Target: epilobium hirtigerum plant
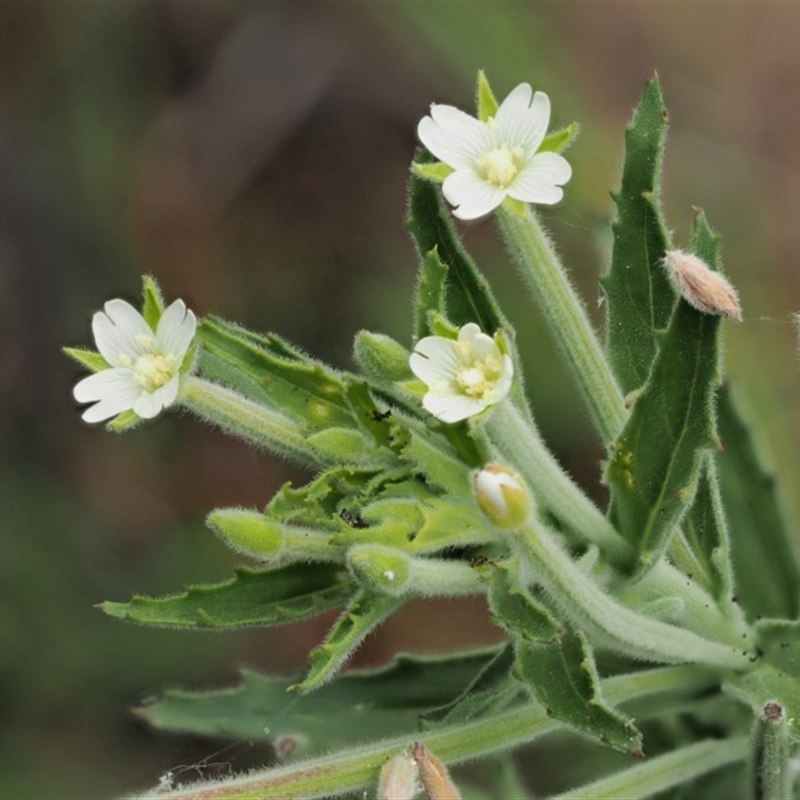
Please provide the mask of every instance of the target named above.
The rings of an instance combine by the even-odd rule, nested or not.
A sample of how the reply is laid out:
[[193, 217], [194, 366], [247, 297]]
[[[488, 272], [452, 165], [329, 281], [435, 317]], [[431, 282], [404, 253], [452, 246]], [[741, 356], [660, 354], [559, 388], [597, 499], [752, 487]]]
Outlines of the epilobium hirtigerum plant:
[[[721, 272], [719, 241], [702, 212], [696, 214], [691, 241], [677, 248], [662, 217], [658, 184], [668, 120], [658, 80], [649, 81], [627, 131], [610, 266], [601, 278], [607, 309], [605, 336], [597, 336], [537, 215], [536, 204], [558, 203], [574, 175], [563, 153], [575, 138], [576, 125], [548, 134], [550, 100], [524, 82], [499, 104], [485, 78], [479, 75], [476, 116], [438, 104], [419, 123], [420, 149], [411, 168], [409, 227], [419, 250], [420, 264], [409, 347], [382, 334], [362, 331], [355, 338], [357, 373], [325, 365], [272, 333], [258, 334], [213, 316], [198, 321], [179, 299], [166, 308], [154, 280], [145, 278], [143, 313], [115, 299], [93, 318], [96, 351], [67, 351], [94, 373], [74, 388], [87, 420], [121, 430], [176, 406], [255, 444], [301, 462], [315, 475], [304, 487], [284, 486], [263, 509], [221, 508], [207, 516], [212, 531], [247, 560], [231, 579], [164, 597], [103, 603], [107, 615], [142, 624], [195, 630], [290, 624], [333, 608], [342, 611], [301, 676], [287, 680], [245, 671], [238, 688], [206, 692], [169, 691], [143, 711], [150, 724], [164, 730], [273, 740], [283, 763], [240, 776], [179, 787], [165, 777], [147, 796], [166, 798], [306, 798], [341, 795], [387, 798], [522, 797], [525, 791], [508, 753], [523, 746], [535, 765], [537, 749], [558, 747], [568, 768], [555, 780], [559, 798], [783, 798], [797, 796], [795, 753], [800, 736], [800, 569], [795, 540], [724, 373], [720, 355], [721, 326], [741, 317], [739, 297]], [[526, 396], [514, 329], [460, 239], [450, 215], [471, 219], [490, 214], [496, 219], [518, 273], [558, 341], [608, 455], [598, 477], [609, 489], [608, 509], [598, 507], [559, 465], [540, 435]], [[505, 643], [499, 646], [432, 657], [403, 654], [378, 671], [344, 670], [352, 653], [375, 628], [415, 597], [482, 595]], [[457, 765], [482, 757], [493, 764], [476, 787]]]

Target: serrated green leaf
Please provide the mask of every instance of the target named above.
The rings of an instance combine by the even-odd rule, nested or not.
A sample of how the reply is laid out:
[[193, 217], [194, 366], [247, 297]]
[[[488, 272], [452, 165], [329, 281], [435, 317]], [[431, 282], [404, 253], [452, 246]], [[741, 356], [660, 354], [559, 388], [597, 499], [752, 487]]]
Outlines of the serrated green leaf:
[[241, 684], [233, 688], [207, 692], [168, 691], [162, 699], [137, 710], [137, 714], [159, 729], [233, 738], [250, 738], [292, 739], [297, 746], [296, 754], [326, 750], [339, 746], [419, 731], [419, 716], [429, 709], [442, 706], [465, 691], [495, 657], [498, 649], [490, 648], [441, 657], [423, 657], [400, 654], [388, 665], [376, 670], [351, 671], [306, 697], [291, 699], [286, 693], [292, 679], [269, 677], [250, 670], [241, 670]]
[[566, 629], [553, 641], [546, 643], [518, 639], [516, 643], [517, 658], [516, 673], [551, 716], [565, 723], [581, 733], [623, 752], [641, 755], [642, 741], [641, 734], [631, 720], [609, 706], [603, 699], [591, 649], [582, 633]]
[[[646, 384], [637, 399], [622, 433], [612, 445], [606, 476], [611, 489], [611, 518], [618, 530], [638, 549], [641, 569], [646, 570], [655, 563], [691, 505], [697, 487], [704, 451], [716, 444], [713, 398], [718, 379], [718, 341], [719, 317], [702, 313], [682, 301], [677, 304], [668, 329], [660, 340], [659, 349]], [[718, 240], [701, 214], [696, 221], [693, 243], [693, 251], [711, 266], [717, 264]]]
[[313, 649], [309, 655], [311, 664], [308, 672], [303, 681], [293, 685], [288, 689], [303, 694], [313, 691], [332, 679], [337, 671], [341, 669], [366, 636], [404, 603], [403, 599], [361, 590], [356, 594], [330, 630], [322, 644]]
[[768, 617], [796, 618], [800, 609], [800, 569], [797, 549], [798, 533], [785, 514], [778, 495], [775, 476], [765, 467], [749, 424], [745, 419], [730, 386], [725, 386], [719, 396], [718, 423], [723, 450], [717, 457], [721, 495], [728, 515], [737, 596], [749, 619]]
[[62, 351], [83, 366], [93, 372], [99, 372], [111, 368], [111, 365], [98, 352], [82, 348], [63, 347]]
[[547, 151], [560, 153], [571, 147], [577, 139], [580, 133], [580, 125], [577, 123], [572, 123], [565, 127], [547, 134], [539, 147], [538, 152], [547, 152]]
[[430, 319], [431, 312], [440, 315], [444, 314], [445, 281], [447, 276], [448, 268], [440, 259], [438, 253], [438, 249], [435, 245], [431, 250], [424, 254], [420, 268], [418, 281], [416, 302], [414, 308], [414, 339], [418, 340], [426, 336], [435, 335]]
[[488, 601], [490, 611], [495, 624], [521, 640], [542, 643], [547, 643], [557, 640], [562, 630], [562, 626], [544, 603], [537, 601], [522, 584], [517, 573], [517, 564], [510, 562], [498, 562], [490, 566], [492, 570], [489, 584]]
[[165, 307], [162, 295], [159, 286], [153, 277], [146, 274], [143, 278], [143, 306], [142, 315], [145, 321], [154, 332], [162, 315]]
[[708, 588], [714, 597], [724, 605], [729, 604], [732, 595], [733, 579], [731, 571], [731, 556], [727, 522], [720, 495], [716, 467], [710, 452], [703, 455], [703, 461], [694, 503], [684, 522], [683, 531], [704, 575], [691, 575], [699, 584]]
[[521, 695], [519, 683], [512, 677], [511, 671], [515, 662], [515, 653], [512, 644], [507, 644], [493, 657], [455, 699], [424, 714], [422, 718], [422, 724], [425, 729], [439, 726], [473, 721], [487, 714], [495, 713], [506, 707]]
[[163, 598], [135, 597], [128, 603], [106, 602], [98, 606], [110, 616], [149, 626], [203, 629], [278, 625], [307, 618], [344, 604], [353, 591], [352, 581], [340, 566], [326, 564], [292, 564], [277, 568], [260, 570], [238, 568], [234, 578], [218, 584], [194, 586], [181, 594]]
[[607, 331], [607, 350], [612, 368], [624, 393], [629, 393], [644, 385], [657, 350], [656, 337], [667, 325], [675, 299], [675, 292], [661, 263], [669, 246], [669, 238], [660, 207], [660, 174], [668, 125], [668, 119], [658, 78], [653, 78], [646, 86], [625, 136], [625, 157], [621, 188], [614, 198], [617, 208], [617, 219], [614, 224], [614, 244], [610, 270], [601, 280], [608, 302]]
[[[767, 619], [756, 622], [755, 627], [760, 645], [758, 666], [752, 671], [730, 677], [722, 688], [752, 707], [754, 712], [759, 715], [767, 702], [777, 702], [783, 707], [787, 720], [790, 734], [795, 741], [800, 742], [800, 622], [778, 619]], [[769, 580], [768, 575], [763, 578]]]
[[499, 105], [483, 70], [479, 70], [477, 78], [476, 93], [476, 103], [478, 119], [484, 122], [496, 115]]
[[[352, 427], [354, 423], [344, 396], [344, 386], [339, 375], [319, 362], [302, 361], [295, 357], [279, 356], [253, 342], [260, 337], [244, 336], [239, 329], [214, 318], [206, 318], [197, 329], [202, 353], [208, 353], [233, 368], [224, 377], [233, 388], [257, 401], [261, 401], [266, 397], [273, 406], [290, 417], [304, 424], [312, 431], [335, 427]], [[260, 388], [259, 397], [252, 397], [253, 381]]]

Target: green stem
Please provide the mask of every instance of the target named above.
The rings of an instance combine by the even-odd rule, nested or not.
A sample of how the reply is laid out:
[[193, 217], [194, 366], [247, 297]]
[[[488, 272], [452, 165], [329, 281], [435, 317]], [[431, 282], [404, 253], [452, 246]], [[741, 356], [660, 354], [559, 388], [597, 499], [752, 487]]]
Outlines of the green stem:
[[509, 400], [505, 400], [494, 409], [486, 424], [487, 433], [502, 457], [522, 475], [535, 494], [535, 500], [585, 541], [596, 544], [613, 565], [623, 569], [633, 563], [635, 556], [633, 548], [616, 530], [605, 516], [563, 470], [542, 439], [537, 428], [524, 419], [520, 411]]
[[618, 386], [582, 303], [572, 286], [556, 252], [533, 212], [517, 213], [501, 207], [497, 216], [501, 230], [516, 261], [521, 277], [540, 304], [547, 318], [550, 328], [569, 359], [595, 422], [606, 442], [613, 440], [621, 431], [627, 416], [623, 396]]
[[325, 464], [330, 460], [311, 446], [296, 424], [280, 414], [250, 400], [230, 389], [194, 376], [188, 376], [184, 381], [180, 403], [204, 419], [239, 437], [275, 452], [296, 458], [302, 463]]
[[766, 704], [756, 719], [751, 741], [750, 778], [752, 797], [758, 800], [783, 800], [791, 796], [791, 789], [788, 761], [790, 753], [790, 743], [786, 713], [779, 703], [773, 701]]
[[[537, 503], [559, 520], [584, 543], [596, 544], [607, 560], [624, 575], [635, 557], [633, 548], [616, 530], [611, 523], [561, 467], [548, 449], [535, 427], [524, 420], [519, 410], [507, 400], [497, 406], [487, 422], [486, 430], [500, 456], [516, 469], [533, 489]], [[719, 609], [717, 601], [693, 580], [663, 559], [637, 583], [623, 582], [618, 599], [633, 607], [641, 607], [641, 597], [679, 597], [685, 604], [686, 627], [702, 635], [745, 647], [752, 645], [752, 634], [749, 628], [730, 618]]]
[[753, 666], [746, 651], [703, 637], [685, 629], [643, 616], [612, 599], [591, 581], [561, 548], [551, 534], [535, 519], [531, 518], [518, 530], [510, 535], [522, 557], [566, 616], [602, 644], [636, 658], [671, 663], [692, 662], [726, 668], [747, 669]]
[[[320, 798], [352, 793], [376, 784], [380, 769], [387, 760], [405, 750], [414, 737], [448, 764], [459, 763], [524, 744], [563, 727], [537, 705], [528, 705], [484, 719], [445, 727], [415, 736], [408, 734], [334, 754], [302, 761], [285, 766], [251, 773], [245, 776], [206, 784], [202, 783], [157, 793], [160, 800], [283, 800]], [[697, 667], [692, 666], [653, 669], [607, 679], [601, 683], [604, 695], [620, 703], [687, 687], [697, 690]], [[140, 796], [141, 800], [152, 797], [153, 792]]]
[[651, 759], [644, 763], [551, 798], [551, 800], [617, 800], [622, 797], [628, 800], [637, 800], [661, 793], [727, 765], [741, 761], [746, 757], [747, 740], [743, 738], [702, 741]]

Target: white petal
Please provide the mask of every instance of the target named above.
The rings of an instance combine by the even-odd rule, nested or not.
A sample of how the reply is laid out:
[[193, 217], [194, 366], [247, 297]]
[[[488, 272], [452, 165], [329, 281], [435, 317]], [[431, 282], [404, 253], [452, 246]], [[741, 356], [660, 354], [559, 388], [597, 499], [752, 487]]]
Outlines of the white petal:
[[154, 349], [163, 354], [171, 354], [182, 360], [191, 343], [196, 331], [196, 318], [192, 311], [187, 309], [182, 300], [176, 300], [165, 310], [158, 324], [155, 339]]
[[531, 100], [532, 91], [529, 84], [523, 83], [514, 89], [506, 98], [498, 109], [494, 131], [495, 141], [499, 144], [505, 144], [512, 148], [521, 146], [528, 153], [535, 153], [542, 141], [548, 128], [550, 117], [550, 101], [545, 93], [537, 91]]
[[419, 139], [428, 150], [441, 161], [455, 168], [472, 166], [477, 158], [492, 148], [492, 137], [487, 125], [452, 106], [433, 104], [429, 116], [424, 117], [418, 125], [417, 132]]
[[443, 183], [442, 190], [445, 197], [451, 205], [456, 206], [453, 211], [456, 217], [466, 220], [479, 218], [489, 213], [501, 204], [506, 194], [505, 190], [483, 181], [477, 174], [470, 170], [458, 170], [447, 177]]
[[152, 419], [162, 411], [173, 403], [177, 395], [179, 382], [179, 377], [176, 375], [166, 384], [153, 392], [143, 392], [133, 407], [134, 412], [143, 419]]
[[430, 392], [423, 397], [423, 407], [443, 422], [454, 423], [478, 414], [487, 407], [485, 401], [462, 394], [437, 394]]
[[560, 186], [569, 181], [572, 171], [568, 162], [561, 155], [551, 152], [545, 152], [536, 154], [517, 177], [508, 189], [508, 193], [511, 197], [528, 203], [553, 204], [559, 202], [563, 196], [563, 192]]
[[133, 357], [143, 352], [143, 346], [138, 337], [153, 337], [153, 332], [136, 309], [124, 300], [114, 299], [105, 303], [103, 312], [98, 312], [94, 315], [92, 323], [93, 333], [98, 350], [113, 367], [125, 366], [120, 358], [123, 354]]
[[112, 368], [89, 376], [81, 380], [73, 389], [73, 395], [79, 403], [97, 402], [83, 413], [83, 419], [88, 422], [97, 422], [111, 418], [124, 411], [131, 410], [143, 390], [133, 380], [130, 370], [119, 368]]
[[420, 340], [417, 344], [409, 359], [409, 365], [415, 375], [429, 386], [444, 382], [449, 383], [454, 380], [459, 365], [459, 361], [456, 351], [456, 341], [434, 335]]

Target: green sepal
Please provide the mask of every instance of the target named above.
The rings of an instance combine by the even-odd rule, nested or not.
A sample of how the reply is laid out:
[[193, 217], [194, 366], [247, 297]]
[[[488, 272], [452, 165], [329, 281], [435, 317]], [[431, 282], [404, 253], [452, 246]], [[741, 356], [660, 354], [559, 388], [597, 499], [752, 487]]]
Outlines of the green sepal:
[[[339, 375], [321, 363], [276, 353], [277, 348], [268, 349], [256, 342], [269, 340], [244, 333], [243, 329], [209, 316], [198, 327], [198, 336], [202, 353], [209, 353], [231, 368], [220, 377], [245, 396], [260, 403], [267, 399], [273, 406], [293, 419], [306, 425], [310, 431], [336, 427], [353, 427], [353, 422], [344, 394], [344, 386]], [[253, 384], [260, 388], [258, 396], [253, 395]], [[200, 371], [205, 371], [202, 357]]]
[[476, 100], [477, 116], [480, 121], [485, 122], [496, 115], [499, 105], [483, 70], [479, 70], [477, 75], [476, 90]]
[[404, 599], [360, 590], [352, 599], [335, 623], [322, 643], [309, 653], [310, 667], [303, 681], [288, 687], [289, 691], [305, 694], [318, 688], [333, 678], [368, 634], [372, 631], [403, 604]]
[[[682, 300], [677, 304], [666, 333], [661, 337], [659, 349], [646, 384], [637, 399], [622, 433], [612, 445], [606, 476], [611, 489], [611, 518], [617, 528], [639, 551], [639, 570], [647, 570], [656, 562], [667, 545], [671, 534], [682, 521], [694, 498], [703, 461], [703, 453], [716, 445], [714, 394], [718, 379], [718, 345], [719, 317], [699, 312]], [[718, 239], [700, 212], [695, 223], [693, 251], [711, 266], [718, 264]]]
[[81, 348], [64, 347], [61, 351], [92, 372], [99, 372], [111, 368], [111, 366], [99, 352]]
[[748, 618], [769, 617], [797, 618], [800, 608], [800, 569], [797, 549], [798, 533], [783, 511], [774, 474], [765, 467], [749, 423], [745, 418], [732, 388], [727, 385], [720, 391], [718, 413], [719, 432], [723, 450], [716, 457], [722, 499], [727, 510], [737, 596]]
[[515, 653], [512, 644], [506, 644], [480, 671], [464, 690], [453, 700], [424, 714], [421, 718], [421, 724], [424, 729], [474, 721], [488, 714], [499, 712], [519, 698], [521, 694], [521, 688], [518, 681], [511, 675], [515, 660]]
[[[773, 701], [778, 702], [785, 711], [790, 735], [796, 742], [800, 742], [800, 620], [766, 619], [754, 623], [760, 646], [757, 667], [751, 671], [730, 677], [723, 685], [723, 689], [752, 707], [754, 714], [760, 714], [767, 703]], [[770, 580], [768, 574], [761, 580]]]
[[136, 596], [128, 603], [106, 602], [99, 605], [100, 609], [110, 616], [149, 626], [191, 629], [207, 629], [279, 625], [307, 618], [344, 604], [353, 591], [349, 576], [340, 566], [325, 564], [305, 564], [299, 563], [271, 569], [255, 570], [239, 567], [233, 578], [222, 583], [189, 587], [184, 593], [163, 598]]
[[133, 410], [127, 410], [120, 413], [106, 424], [106, 430], [116, 433], [121, 433], [129, 430], [143, 422], [142, 418], [137, 415]]
[[400, 654], [386, 666], [376, 670], [349, 671], [314, 693], [288, 703], [286, 693], [293, 679], [270, 677], [248, 669], [241, 670], [241, 683], [231, 688], [206, 692], [169, 691], [159, 700], [136, 710], [137, 715], [157, 729], [216, 737], [221, 735], [235, 739], [291, 739], [296, 746], [296, 755], [324, 751], [348, 744], [418, 732], [419, 715], [430, 709], [444, 706], [463, 693], [496, 657], [497, 648], [489, 648], [448, 656], [425, 657]]
[[142, 315], [145, 321], [154, 332], [165, 309], [164, 301], [159, 287], [153, 276], [146, 275], [142, 277], [143, 283], [143, 304]]
[[411, 164], [413, 173], [418, 178], [436, 183], [442, 183], [448, 176], [455, 171], [452, 167], [442, 162], [437, 162], [426, 164], [415, 162]]
[[580, 134], [581, 128], [580, 123], [574, 122], [569, 125], [547, 134], [539, 147], [538, 152], [555, 152], [559, 153], [563, 152], [574, 144]]
[[546, 643], [517, 639], [516, 646], [517, 658], [515, 673], [530, 689], [537, 701], [543, 705], [549, 715], [568, 725], [578, 732], [620, 751], [634, 755], [642, 755], [642, 736], [631, 720], [607, 704], [603, 698], [591, 648], [582, 633], [564, 629], [554, 641]]
[[379, 383], [391, 383], [410, 379], [412, 374], [409, 365], [410, 351], [392, 338], [383, 334], [362, 330], [357, 333], [354, 342], [354, 357], [356, 362], [367, 377]]
[[625, 395], [645, 384], [657, 349], [657, 336], [668, 324], [676, 296], [662, 263], [666, 251], [669, 247], [669, 237], [662, 215], [660, 203], [660, 175], [668, 123], [668, 118], [659, 81], [654, 78], [648, 82], [625, 135], [625, 157], [621, 188], [613, 197], [617, 207], [617, 218], [613, 225], [614, 243], [610, 270], [601, 279], [608, 302], [606, 347], [612, 368]]

